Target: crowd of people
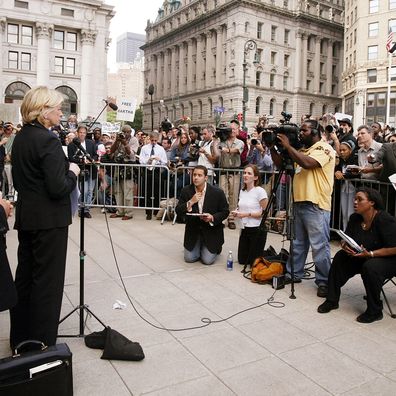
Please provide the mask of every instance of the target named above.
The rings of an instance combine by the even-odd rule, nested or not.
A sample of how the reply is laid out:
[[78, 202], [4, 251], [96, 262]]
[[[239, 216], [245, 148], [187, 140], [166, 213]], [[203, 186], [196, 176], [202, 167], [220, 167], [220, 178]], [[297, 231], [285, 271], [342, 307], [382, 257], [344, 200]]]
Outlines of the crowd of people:
[[[23, 126], [14, 127], [11, 123], [0, 124], [0, 180], [3, 196], [16, 200], [15, 228], [18, 232], [18, 264], [13, 285], [5, 253], [5, 235], [12, 208], [7, 199], [0, 200], [0, 248], [2, 281], [7, 287], [2, 289], [0, 310], [11, 309], [11, 347], [25, 339], [38, 339], [49, 345], [55, 344], [63, 290], [68, 230], [72, 217], [72, 195], [79, 184], [84, 187], [84, 196], [80, 197], [80, 216], [91, 218], [91, 204], [94, 199], [111, 211], [110, 218], [133, 219], [133, 207], [145, 208], [147, 221], [157, 214], [164, 188], [172, 192], [177, 216], [185, 223], [184, 260], [190, 262], [200, 261], [207, 265], [213, 264], [223, 248], [225, 222], [230, 229], [240, 228], [238, 259], [240, 265], [251, 265], [264, 249], [266, 237], [261, 215], [268, 205], [269, 191], [276, 197], [275, 209], [289, 209], [289, 203], [293, 202], [294, 231], [293, 250], [287, 263], [287, 282], [302, 282], [308, 252], [312, 252], [318, 297], [327, 299], [317, 309], [322, 314], [338, 308], [341, 288], [354, 274], [361, 273], [367, 295], [367, 311], [357, 317], [358, 322], [367, 323], [382, 319], [381, 286], [385, 279], [396, 275], [396, 221], [394, 215], [395, 195], [389, 184], [373, 183], [374, 189], [365, 187], [366, 182], [388, 182], [388, 177], [396, 172], [396, 133], [376, 123], [359, 126], [355, 134], [350, 118], [336, 119], [328, 113], [317, 119], [310, 116], [303, 117], [300, 124], [272, 125], [264, 117], [250, 135], [242, 129], [237, 119], [219, 128], [209, 125], [202, 128], [185, 124], [174, 126], [166, 119], [159, 129], [146, 133], [125, 124], [118, 133], [108, 133], [95, 124], [93, 130], [86, 124], [78, 124], [76, 116], [70, 116], [61, 129], [62, 95], [45, 87], [37, 87], [27, 93], [21, 107]], [[332, 262], [330, 251], [330, 212], [339, 211], [340, 226], [362, 246], [358, 253], [344, 242]], [[276, 191], [271, 191], [273, 172], [279, 170], [283, 172]], [[173, 178], [163, 178], [164, 171], [172, 173]], [[9, 290], [7, 299], [3, 298], [4, 290]], [[165, 179], [172, 184], [165, 187]], [[292, 200], [286, 199], [290, 191]]]

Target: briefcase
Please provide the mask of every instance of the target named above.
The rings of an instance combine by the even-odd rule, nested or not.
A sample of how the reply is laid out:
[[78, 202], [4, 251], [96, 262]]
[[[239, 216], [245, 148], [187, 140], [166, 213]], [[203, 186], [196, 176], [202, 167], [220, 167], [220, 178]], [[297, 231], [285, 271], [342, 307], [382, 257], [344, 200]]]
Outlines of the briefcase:
[[[72, 354], [67, 344], [63, 343], [48, 347], [37, 341], [24, 341], [15, 348], [15, 355], [6, 358], [0, 359], [0, 396], [68, 396], [73, 395], [72, 362]], [[22, 348], [29, 344], [41, 344], [39, 350], [24, 352], [20, 352]]]

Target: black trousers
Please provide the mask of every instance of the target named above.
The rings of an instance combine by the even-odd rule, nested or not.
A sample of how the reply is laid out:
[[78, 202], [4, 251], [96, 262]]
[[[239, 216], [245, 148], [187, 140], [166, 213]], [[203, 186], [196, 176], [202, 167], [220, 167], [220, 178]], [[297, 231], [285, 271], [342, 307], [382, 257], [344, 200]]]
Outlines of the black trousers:
[[361, 274], [367, 297], [367, 308], [366, 312], [371, 315], [379, 314], [382, 310], [382, 303], [380, 297], [381, 290], [383, 283], [386, 279], [396, 275], [396, 256], [388, 257], [364, 259], [351, 257], [345, 251], [341, 250], [335, 254], [330, 270], [328, 281], [328, 293], [327, 300], [338, 303], [340, 297], [341, 287], [351, 278], [357, 274]]
[[[160, 201], [160, 182], [161, 168], [154, 168], [152, 171], [148, 170], [146, 171], [145, 178], [143, 181], [144, 206], [149, 207], [155, 207], [154, 213], [158, 212], [159, 205]], [[153, 209], [146, 209], [146, 214], [151, 214]]]
[[18, 231], [19, 246], [18, 251], [18, 264], [15, 279], [18, 297], [18, 304], [10, 310], [11, 325], [10, 342], [12, 348], [22, 341], [29, 339], [39, 340], [48, 345], [54, 345], [56, 341], [63, 293], [68, 233], [68, 227], [36, 231]]
[[252, 265], [255, 259], [263, 255], [263, 250], [266, 242], [267, 234], [268, 233], [264, 230], [259, 231], [259, 227], [246, 227], [241, 230], [238, 247], [238, 260], [239, 264], [246, 265]]

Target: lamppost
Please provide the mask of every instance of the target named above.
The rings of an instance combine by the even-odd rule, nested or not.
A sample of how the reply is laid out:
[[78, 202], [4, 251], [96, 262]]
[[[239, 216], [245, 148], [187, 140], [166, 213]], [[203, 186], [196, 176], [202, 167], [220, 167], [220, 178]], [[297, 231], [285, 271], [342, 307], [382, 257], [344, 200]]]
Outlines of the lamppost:
[[244, 131], [246, 128], [246, 115], [247, 103], [249, 99], [249, 94], [248, 89], [246, 85], [247, 61], [247, 57], [248, 53], [252, 50], [256, 51], [254, 61], [253, 63], [256, 64], [258, 63], [257, 54], [257, 43], [253, 40], [250, 40], [246, 41], [244, 46], [243, 69], [243, 87], [242, 110], [242, 116], [243, 118], [242, 123], [242, 127]]
[[151, 131], [155, 130], [154, 129], [153, 125], [154, 123], [153, 104], [153, 99], [154, 89], [154, 85], [152, 84], [150, 84], [148, 88], [148, 94], [150, 95], [151, 109]]

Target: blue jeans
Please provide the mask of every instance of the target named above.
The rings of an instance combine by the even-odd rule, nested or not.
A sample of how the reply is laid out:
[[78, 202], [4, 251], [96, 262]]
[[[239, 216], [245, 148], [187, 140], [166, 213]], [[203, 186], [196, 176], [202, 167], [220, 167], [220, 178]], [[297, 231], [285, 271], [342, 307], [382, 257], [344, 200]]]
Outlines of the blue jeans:
[[201, 259], [202, 263], [206, 265], [210, 265], [213, 264], [216, 259], [218, 255], [218, 254], [214, 253], [211, 253], [202, 242], [201, 238], [199, 237], [192, 251], [190, 251], [186, 249], [184, 249], [184, 261], [190, 263], [195, 262]]
[[[296, 238], [293, 242], [294, 277], [301, 279], [304, 274], [304, 267], [309, 249], [311, 246], [313, 260], [315, 264], [315, 283], [318, 285], [326, 285], [328, 281], [328, 275], [331, 263], [330, 242], [330, 211], [326, 211], [309, 202], [298, 203], [298, 202], [294, 204], [295, 228], [295, 234]], [[291, 274], [290, 261], [290, 257], [287, 263], [287, 271]]]
[[83, 198], [85, 204], [84, 211], [85, 213], [89, 213], [93, 198], [93, 191], [95, 186], [96, 180], [88, 176], [84, 180], [84, 197], [80, 197], [80, 203]]

